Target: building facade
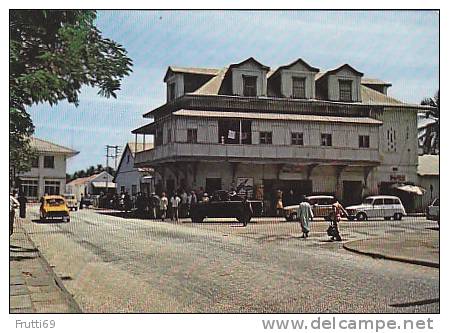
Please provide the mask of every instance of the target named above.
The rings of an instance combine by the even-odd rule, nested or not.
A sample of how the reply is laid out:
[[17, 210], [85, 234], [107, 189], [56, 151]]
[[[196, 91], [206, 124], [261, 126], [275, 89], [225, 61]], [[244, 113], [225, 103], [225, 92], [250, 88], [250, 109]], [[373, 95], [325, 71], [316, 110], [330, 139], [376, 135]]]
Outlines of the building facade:
[[58, 145], [38, 138], [32, 137], [30, 140], [30, 144], [37, 154], [37, 158], [32, 161], [31, 171], [19, 174], [20, 185], [20, 189], [30, 201], [36, 200], [46, 193], [49, 194], [60, 194], [64, 193], [66, 182], [66, 165], [67, 159], [79, 153], [69, 148]]
[[130, 143], [132, 142], [126, 144], [119, 162], [114, 179], [113, 180], [116, 184], [117, 192], [122, 193], [126, 192], [134, 197], [137, 193], [142, 192], [149, 194], [155, 191], [153, 173], [153, 169], [149, 168], [138, 168], [134, 166], [135, 154], [137, 152], [153, 148], [153, 144], [149, 143]]
[[[403, 103], [387, 95], [387, 91], [391, 84], [375, 79], [363, 78], [364, 74], [347, 64], [325, 72], [311, 66], [301, 59], [273, 70], [251, 58], [242, 62], [219, 69], [169, 67], [164, 80], [167, 84], [167, 103], [145, 114], [153, 122], [131, 131], [137, 135], [153, 135], [155, 147], [136, 153], [135, 167], [153, 167], [162, 180], [156, 185], [157, 189], [171, 191], [181, 188], [192, 189], [202, 188], [209, 193], [219, 189], [245, 190], [250, 196], [262, 197], [269, 210], [277, 191], [293, 191], [295, 199], [302, 194], [334, 194], [347, 205], [359, 202], [366, 195], [391, 193], [392, 185], [399, 183], [415, 184], [417, 180], [417, 112], [425, 107]], [[414, 199], [404, 192], [401, 198], [410, 210]]]

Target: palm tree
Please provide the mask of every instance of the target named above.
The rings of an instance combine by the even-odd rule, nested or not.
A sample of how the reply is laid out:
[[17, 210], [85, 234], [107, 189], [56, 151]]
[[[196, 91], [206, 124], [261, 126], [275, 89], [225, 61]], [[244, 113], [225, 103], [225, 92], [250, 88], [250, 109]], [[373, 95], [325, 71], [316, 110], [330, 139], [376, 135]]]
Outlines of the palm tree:
[[430, 110], [427, 110], [424, 115], [426, 119], [430, 119], [427, 124], [420, 128], [422, 132], [419, 139], [420, 143], [422, 146], [424, 154], [439, 154], [439, 132], [440, 126], [439, 122], [440, 110], [440, 102], [439, 89], [433, 98], [429, 97], [425, 98], [421, 101], [421, 105], [425, 105], [434, 107]]

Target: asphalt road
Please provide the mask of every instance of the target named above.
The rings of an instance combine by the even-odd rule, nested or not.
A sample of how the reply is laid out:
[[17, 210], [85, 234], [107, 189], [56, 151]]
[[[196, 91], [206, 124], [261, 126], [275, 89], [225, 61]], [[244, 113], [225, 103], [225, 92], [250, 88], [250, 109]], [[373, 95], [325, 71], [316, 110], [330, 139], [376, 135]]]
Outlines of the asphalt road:
[[[439, 302], [432, 301], [439, 298], [439, 269], [377, 259], [351, 253], [343, 249], [341, 243], [328, 241], [325, 231], [327, 223], [314, 221], [310, 239], [299, 239], [300, 233], [297, 223], [265, 223], [251, 224], [244, 228], [235, 223], [176, 223], [123, 218], [85, 209], [71, 214], [71, 223], [44, 223], [25, 221], [23, 225], [47, 260], [61, 278], [84, 312], [201, 312], [263, 312], [313, 313], [394, 312], [439, 312]], [[421, 218], [406, 218], [402, 221], [378, 221], [341, 223], [343, 240], [347, 240], [391, 233], [411, 233], [436, 224]], [[37, 218], [37, 208], [33, 207], [28, 213], [32, 220]], [[406, 303], [421, 302], [426, 304], [410, 306]]]

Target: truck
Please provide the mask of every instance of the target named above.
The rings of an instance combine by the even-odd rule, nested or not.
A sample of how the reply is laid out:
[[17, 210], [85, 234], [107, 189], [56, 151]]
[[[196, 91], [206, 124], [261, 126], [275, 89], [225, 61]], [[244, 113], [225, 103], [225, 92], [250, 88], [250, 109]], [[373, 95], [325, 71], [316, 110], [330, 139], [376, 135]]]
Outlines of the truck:
[[262, 201], [252, 200], [248, 200], [244, 197], [238, 195], [234, 192], [229, 192], [224, 190], [220, 190], [213, 193], [213, 195], [207, 200], [199, 202], [191, 207], [190, 214], [193, 223], [200, 223], [206, 218], [214, 217], [223, 218], [236, 218], [241, 223], [247, 225], [253, 216], [258, 216], [262, 215], [263, 205]]

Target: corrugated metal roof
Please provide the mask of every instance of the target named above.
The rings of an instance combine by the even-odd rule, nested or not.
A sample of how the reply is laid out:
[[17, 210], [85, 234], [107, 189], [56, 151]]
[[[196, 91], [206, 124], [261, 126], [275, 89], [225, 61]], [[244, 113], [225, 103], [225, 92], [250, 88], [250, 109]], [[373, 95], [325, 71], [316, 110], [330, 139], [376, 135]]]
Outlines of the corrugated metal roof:
[[142, 143], [128, 142], [127, 144], [129, 147], [133, 156], [135, 156], [134, 155], [136, 151], [139, 152], [144, 150], [153, 148], [153, 143], [145, 142], [145, 145]]
[[423, 176], [439, 176], [439, 155], [421, 155], [423, 156], [418, 156], [418, 166], [417, 171], [418, 175]]
[[193, 74], [214, 75], [219, 74], [217, 73], [221, 70], [220, 69], [212, 68], [204, 68], [188, 67], [170, 66], [169, 68], [174, 72], [186, 73]]
[[377, 91], [362, 85], [360, 86], [361, 92], [362, 105], [363, 104], [374, 105], [397, 106], [408, 106], [406, 105], [415, 106], [413, 105], [404, 103], [391, 97], [381, 93]]
[[59, 145], [55, 144], [51, 142], [33, 137], [31, 137], [30, 140], [30, 146], [39, 152], [48, 152], [65, 154], [71, 156], [78, 154], [79, 152], [69, 148]]
[[172, 113], [177, 116], [200, 117], [227, 118], [255, 119], [264, 120], [276, 120], [297, 121], [320, 122], [332, 122], [349, 123], [360, 124], [381, 125], [382, 121], [367, 117], [347, 117], [325, 116], [294, 114], [268, 113], [242, 112], [205, 111], [199, 110], [189, 110], [182, 109]]
[[223, 69], [219, 71], [215, 77], [211, 79], [198, 89], [193, 93], [195, 94], [208, 95], [218, 95], [221, 86], [224, 78], [228, 69], [229, 68], [223, 68]]
[[386, 82], [379, 79], [373, 78], [362, 78], [361, 80], [361, 84], [366, 84], [383, 85], [390, 85], [391, 87], [391, 83]]

